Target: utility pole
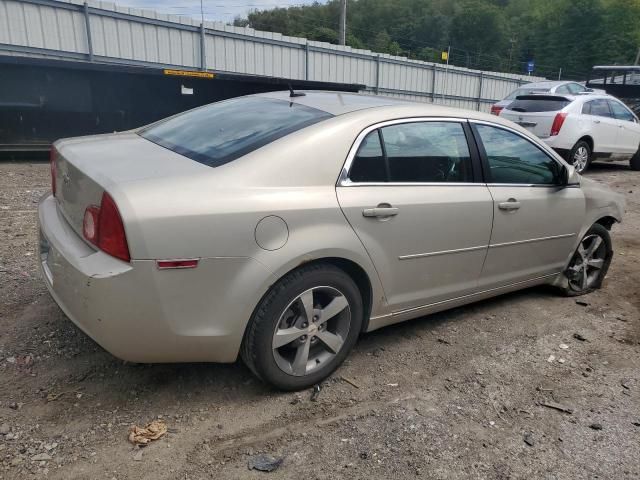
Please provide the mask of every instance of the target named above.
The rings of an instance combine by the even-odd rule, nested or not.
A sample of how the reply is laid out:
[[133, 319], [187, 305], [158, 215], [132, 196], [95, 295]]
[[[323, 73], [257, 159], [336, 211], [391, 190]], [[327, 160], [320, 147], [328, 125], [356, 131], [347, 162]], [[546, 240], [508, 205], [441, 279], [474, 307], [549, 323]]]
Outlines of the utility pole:
[[560, 67], [559, 70], [558, 76], [558, 80], [561, 80], [562, 71], [562, 67]]
[[340, 0], [340, 11], [339, 34], [339, 45], [346, 45], [346, 16], [347, 0]]
[[634, 64], [634, 65], [638, 65], [640, 61], [640, 48], [639, 46], [638, 50]]

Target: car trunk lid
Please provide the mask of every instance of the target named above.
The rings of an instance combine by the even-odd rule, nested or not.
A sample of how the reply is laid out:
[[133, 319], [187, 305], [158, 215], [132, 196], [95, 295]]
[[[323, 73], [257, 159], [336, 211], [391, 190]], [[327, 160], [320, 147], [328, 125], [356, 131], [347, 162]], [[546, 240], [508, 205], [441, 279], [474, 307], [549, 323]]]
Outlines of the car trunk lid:
[[106, 190], [118, 202], [127, 183], [159, 178], [198, 175], [204, 171], [209, 172], [209, 168], [146, 140], [135, 133], [121, 133], [68, 139], [59, 141], [54, 144], [55, 151], [53, 159], [56, 175], [56, 198], [61, 211], [74, 230], [82, 237], [83, 221], [86, 208], [92, 205], [100, 205], [102, 195]]

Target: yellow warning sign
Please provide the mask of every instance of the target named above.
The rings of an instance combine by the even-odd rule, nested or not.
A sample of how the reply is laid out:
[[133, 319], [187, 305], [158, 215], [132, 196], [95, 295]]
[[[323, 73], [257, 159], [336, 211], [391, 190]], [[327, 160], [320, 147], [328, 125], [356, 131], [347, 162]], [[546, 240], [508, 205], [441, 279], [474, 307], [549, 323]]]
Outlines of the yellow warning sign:
[[182, 70], [164, 69], [164, 73], [165, 75], [186, 77], [203, 78], [211, 79], [215, 78], [215, 74], [208, 72], [192, 71], [186, 70]]

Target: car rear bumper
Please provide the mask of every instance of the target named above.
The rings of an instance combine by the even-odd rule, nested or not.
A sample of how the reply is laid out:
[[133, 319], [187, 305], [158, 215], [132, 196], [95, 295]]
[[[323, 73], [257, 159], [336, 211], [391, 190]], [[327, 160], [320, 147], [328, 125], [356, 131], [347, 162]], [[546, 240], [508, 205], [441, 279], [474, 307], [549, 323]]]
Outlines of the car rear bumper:
[[200, 361], [231, 362], [236, 359], [247, 322], [253, 309], [271, 280], [269, 272], [255, 260], [244, 257], [226, 257], [201, 259], [196, 269], [158, 270], [154, 260], [136, 260], [126, 263], [88, 246], [72, 229], [60, 212], [53, 196], [49, 195], [41, 200], [39, 208], [40, 241], [39, 252], [41, 269], [46, 286], [54, 299], [68, 317], [82, 330], [110, 353], [124, 360], [147, 363]]

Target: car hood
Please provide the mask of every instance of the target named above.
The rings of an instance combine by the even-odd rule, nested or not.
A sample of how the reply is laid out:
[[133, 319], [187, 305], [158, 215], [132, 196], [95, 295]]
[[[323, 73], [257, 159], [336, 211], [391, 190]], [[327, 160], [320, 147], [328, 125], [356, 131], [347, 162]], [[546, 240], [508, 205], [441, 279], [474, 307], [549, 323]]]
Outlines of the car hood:
[[587, 211], [599, 210], [606, 211], [607, 214], [613, 216], [617, 221], [621, 222], [625, 210], [626, 202], [624, 195], [615, 192], [605, 185], [588, 178], [581, 177], [581, 188], [585, 196]]

